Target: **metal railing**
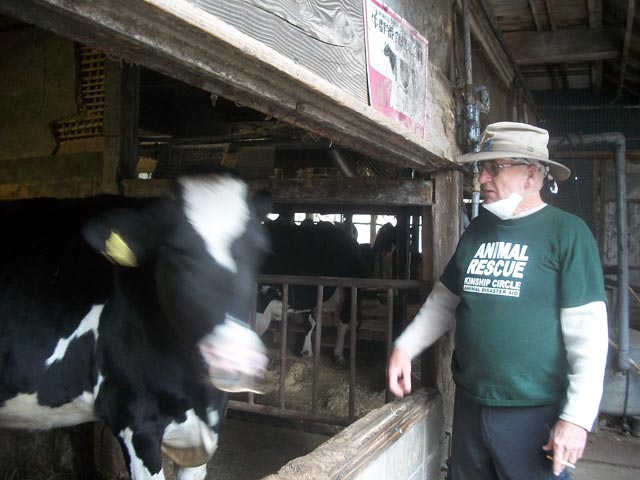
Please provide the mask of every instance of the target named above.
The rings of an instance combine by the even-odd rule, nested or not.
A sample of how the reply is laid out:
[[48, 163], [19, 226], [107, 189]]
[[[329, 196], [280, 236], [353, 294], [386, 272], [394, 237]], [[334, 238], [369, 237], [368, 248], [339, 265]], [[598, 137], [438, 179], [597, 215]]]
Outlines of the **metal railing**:
[[[385, 366], [391, 353], [393, 329], [394, 305], [394, 291], [419, 291], [423, 299], [430, 284], [424, 281], [302, 276], [278, 275], [260, 275], [257, 280], [259, 284], [282, 285], [282, 316], [280, 328], [281, 338], [278, 395], [277, 406], [256, 404], [253, 392], [246, 394], [247, 400], [230, 400], [229, 407], [235, 410], [269, 415], [284, 418], [341, 426], [346, 426], [357, 419], [355, 414], [356, 390], [356, 346], [358, 321], [358, 295], [362, 290], [386, 291], [386, 353]], [[349, 333], [349, 392], [347, 416], [333, 415], [320, 412], [318, 407], [320, 376], [320, 358], [323, 322], [323, 299], [325, 287], [335, 287], [350, 288], [351, 294]], [[317, 296], [315, 324], [316, 332], [314, 342], [311, 411], [304, 411], [287, 408], [285, 379], [286, 375], [287, 345], [289, 304], [288, 294], [290, 285], [317, 286]], [[251, 317], [251, 327], [256, 330], [256, 309], [254, 304]], [[387, 387], [385, 385], [385, 402], [390, 401], [391, 397]]]

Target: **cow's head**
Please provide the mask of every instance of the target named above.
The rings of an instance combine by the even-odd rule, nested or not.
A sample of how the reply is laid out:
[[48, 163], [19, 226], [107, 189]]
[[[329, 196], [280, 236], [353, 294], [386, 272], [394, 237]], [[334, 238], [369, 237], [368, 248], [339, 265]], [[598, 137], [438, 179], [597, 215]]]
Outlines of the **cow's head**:
[[[124, 269], [118, 269], [123, 289], [139, 288], [133, 282], [147, 281], [154, 284], [153, 291], [161, 312], [179, 339], [189, 345], [198, 345], [205, 360], [211, 365], [244, 372], [264, 366], [261, 341], [247, 326], [254, 293], [255, 275], [267, 244], [259, 216], [266, 212], [254, 204], [246, 184], [229, 173], [179, 178], [174, 193], [139, 211], [112, 211], [88, 223], [84, 229], [85, 237], [91, 245]], [[146, 298], [145, 302], [154, 302], [154, 298]]]

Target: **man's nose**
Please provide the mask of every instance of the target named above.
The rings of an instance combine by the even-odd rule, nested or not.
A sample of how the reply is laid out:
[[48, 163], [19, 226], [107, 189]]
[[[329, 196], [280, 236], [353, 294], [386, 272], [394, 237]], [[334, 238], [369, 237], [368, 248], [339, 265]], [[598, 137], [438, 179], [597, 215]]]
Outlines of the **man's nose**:
[[491, 174], [490, 176], [485, 168], [480, 173], [478, 179], [478, 181], [482, 184], [487, 183], [487, 182], [492, 180]]

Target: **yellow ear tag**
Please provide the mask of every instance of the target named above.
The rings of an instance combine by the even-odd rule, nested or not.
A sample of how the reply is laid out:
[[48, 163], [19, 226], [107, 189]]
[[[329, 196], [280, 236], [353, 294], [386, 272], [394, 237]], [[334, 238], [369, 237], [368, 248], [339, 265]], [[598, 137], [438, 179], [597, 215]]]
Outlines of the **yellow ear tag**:
[[104, 254], [112, 261], [122, 266], [135, 267], [137, 266], [137, 260], [133, 252], [117, 231], [112, 230], [110, 235], [105, 244], [105, 250]]

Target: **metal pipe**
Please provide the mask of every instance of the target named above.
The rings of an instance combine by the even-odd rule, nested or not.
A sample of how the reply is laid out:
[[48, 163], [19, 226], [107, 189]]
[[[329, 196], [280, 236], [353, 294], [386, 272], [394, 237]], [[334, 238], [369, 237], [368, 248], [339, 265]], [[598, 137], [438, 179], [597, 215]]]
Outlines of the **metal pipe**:
[[471, 215], [472, 219], [475, 218], [479, 215], [480, 195], [480, 191], [479, 172], [477, 167], [474, 163], [473, 172], [473, 177], [472, 200], [472, 213]]
[[571, 146], [573, 148], [603, 143], [613, 145], [616, 174], [616, 185], [617, 189], [616, 202], [617, 232], [617, 268], [618, 284], [617, 299], [618, 333], [619, 337], [618, 368], [622, 371], [628, 371], [630, 367], [629, 354], [629, 281], [628, 248], [626, 190], [626, 178], [625, 163], [626, 141], [625, 136], [618, 132], [608, 132], [608, 133], [585, 135], [570, 134], [562, 137], [551, 137], [549, 147]]
[[471, 46], [470, 23], [470, 19], [469, 17], [470, 13], [469, 0], [462, 0], [462, 9], [463, 31], [464, 64], [465, 70], [465, 86], [471, 85], [473, 81], [472, 76], [472, 63]]
[[475, 90], [473, 85], [472, 64], [472, 55], [470, 25], [470, 13], [469, 0], [462, 0], [463, 39], [464, 53], [464, 59], [465, 83], [464, 87], [465, 113], [467, 136], [469, 143], [475, 152], [480, 137], [479, 114], [475, 99]]
[[[464, 53], [465, 85], [464, 95], [465, 101], [465, 117], [467, 124], [467, 139], [473, 151], [479, 151], [480, 130], [479, 121], [479, 111], [476, 104], [475, 97], [475, 91], [473, 86], [472, 65], [471, 35], [470, 30], [470, 15], [469, 0], [462, 0], [463, 39]], [[477, 172], [474, 170], [474, 177], [472, 197], [472, 218], [476, 217], [479, 211], [480, 195], [479, 182], [477, 182]]]
[[345, 156], [344, 152], [340, 149], [332, 146], [329, 150], [329, 155], [334, 163], [345, 177], [350, 178], [355, 176], [348, 161]]

